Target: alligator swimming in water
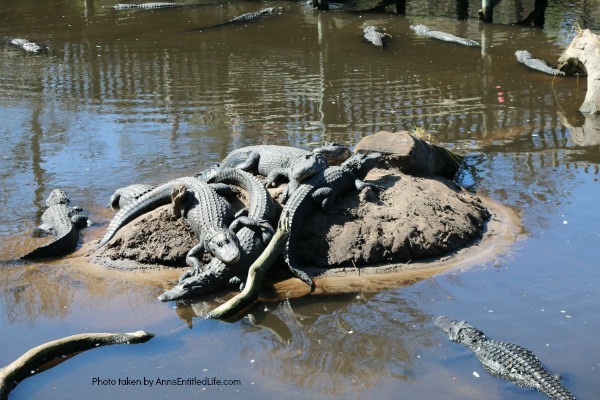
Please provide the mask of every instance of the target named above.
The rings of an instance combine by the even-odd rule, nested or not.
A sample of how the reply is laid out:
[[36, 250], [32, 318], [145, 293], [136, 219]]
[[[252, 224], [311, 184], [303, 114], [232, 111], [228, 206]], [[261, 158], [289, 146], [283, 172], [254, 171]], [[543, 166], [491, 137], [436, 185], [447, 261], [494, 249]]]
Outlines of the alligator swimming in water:
[[204, 5], [206, 4], [194, 3], [184, 3], [162, 2], [151, 2], [147, 3], [135, 4], [121, 3], [117, 4], [111, 8], [116, 10], [137, 9], [152, 10], [156, 9], [173, 8], [178, 8]]
[[116, 208], [122, 208], [145, 193], [149, 191], [155, 187], [147, 184], [133, 184], [126, 187], [117, 189], [112, 195], [109, 203], [111, 207]]
[[391, 38], [391, 35], [381, 32], [377, 27], [373, 26], [366, 26], [363, 30], [363, 35], [365, 39], [374, 45], [378, 47], [383, 47], [385, 38]]
[[518, 62], [523, 64], [532, 69], [552, 75], [559, 75], [564, 76], [566, 73], [558, 69], [553, 68], [544, 61], [539, 59], [535, 59], [532, 54], [527, 51], [523, 50], [515, 51], [515, 55]]
[[[232, 167], [266, 176], [266, 185], [271, 187], [275, 186], [277, 181], [282, 178], [290, 181], [295, 180], [300, 181], [330, 165], [338, 165], [349, 157], [351, 153], [348, 147], [337, 143], [328, 143], [311, 151], [288, 146], [264, 145], [250, 146], [234, 150], [223, 160], [221, 167]], [[322, 165], [322, 159], [317, 157], [309, 157], [313, 154], [322, 154], [326, 160], [328, 165]]]
[[206, 183], [194, 177], [186, 177], [173, 180], [158, 186], [143, 194], [120, 210], [111, 221], [107, 231], [96, 248], [102, 247], [113, 237], [120, 228], [135, 218], [162, 205], [171, 203], [173, 189], [179, 189], [179, 195], [176, 199], [180, 202], [175, 212], [184, 215], [201, 242], [189, 251], [185, 261], [192, 266], [196, 266], [199, 262], [195, 256], [202, 251], [206, 250], [216, 257], [227, 263], [235, 261], [239, 258], [239, 244], [234, 233], [229, 230], [228, 225], [234, 221], [233, 212], [230, 205], [222, 198]]
[[419, 35], [428, 36], [440, 40], [448, 42], [452, 42], [467, 46], [480, 47], [480, 43], [476, 41], [459, 37], [448, 33], [437, 31], [433, 31], [425, 25], [411, 25], [409, 28]]
[[45, 49], [44, 48], [44, 47], [28, 40], [26, 39], [21, 39], [17, 38], [9, 40], [9, 44], [11, 44], [20, 47], [25, 50], [29, 52], [38, 53]]
[[381, 153], [358, 154], [352, 156], [338, 167], [330, 167], [305, 180], [294, 192], [283, 209], [282, 214], [288, 213], [290, 234], [283, 252], [284, 258], [293, 274], [313, 287], [312, 279], [304, 272], [300, 270], [296, 258], [295, 247], [301, 226], [308, 216], [315, 208], [319, 207], [326, 212], [330, 211], [335, 201], [336, 196], [353, 188], [360, 191], [368, 187], [381, 189], [381, 187], [363, 181], [368, 172], [378, 164], [381, 158]]
[[28, 259], [54, 257], [63, 255], [75, 250], [79, 242], [80, 236], [79, 231], [87, 225], [87, 218], [82, 212], [83, 210], [79, 207], [68, 207], [70, 201], [65, 192], [59, 189], [54, 189], [51, 193], [46, 201], [47, 208], [44, 212], [41, 217], [42, 224], [33, 231], [32, 236], [39, 237], [48, 234], [55, 236], [52, 241], [41, 246], [21, 257], [23, 259]]
[[473, 352], [478, 358], [486, 371], [495, 376], [512, 381], [520, 386], [534, 388], [545, 394], [553, 400], [576, 400], [570, 391], [560, 384], [559, 380], [550, 374], [532, 352], [520, 346], [514, 344], [487, 339], [484, 333], [464, 321], [456, 322], [442, 316], [437, 318], [435, 322], [448, 336], [451, 340], [463, 345]]
[[159, 297], [160, 301], [171, 301], [200, 295], [243, 282], [252, 263], [258, 258], [265, 248], [273, 233], [273, 229], [270, 223], [274, 209], [272, 199], [262, 184], [253, 176], [247, 172], [236, 169], [229, 168], [221, 170], [216, 169], [200, 175], [210, 182], [222, 182], [240, 186], [247, 191], [249, 198], [248, 215], [246, 219], [238, 219], [238, 226], [231, 226], [232, 230], [236, 230], [242, 255], [238, 261], [227, 265], [214, 257], [203, 269], [194, 268], [184, 274], [176, 286]]
[[205, 27], [193, 29], [190, 31], [201, 31], [206, 29], [219, 27], [222, 26], [232, 25], [245, 22], [248, 22], [259, 19], [259, 18], [272, 15], [280, 12], [284, 9], [280, 7], [269, 7], [262, 10], [255, 12], [251, 12], [240, 15], [229, 20], [228, 21]]

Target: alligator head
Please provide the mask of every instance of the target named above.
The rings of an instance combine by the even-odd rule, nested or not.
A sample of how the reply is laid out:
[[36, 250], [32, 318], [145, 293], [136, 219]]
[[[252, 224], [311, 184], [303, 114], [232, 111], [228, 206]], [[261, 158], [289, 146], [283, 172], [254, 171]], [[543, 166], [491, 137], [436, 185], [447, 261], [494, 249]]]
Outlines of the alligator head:
[[464, 321], [456, 322], [444, 316], [436, 317], [435, 324], [443, 330], [448, 335], [449, 339], [460, 344], [462, 344], [469, 348], [478, 346], [478, 344], [486, 340], [485, 334], [471, 325]]
[[319, 153], [312, 153], [307, 155], [299, 156], [293, 163], [291, 169], [291, 177], [298, 181], [302, 181], [312, 176], [321, 171], [325, 170], [328, 166], [327, 161], [323, 155]]
[[382, 157], [381, 153], [357, 153], [345, 161], [341, 166], [343, 169], [351, 171], [355, 175], [362, 180], [366, 176], [369, 171], [374, 168], [378, 164]]
[[427, 26], [420, 24], [416, 25], [411, 25], [410, 28], [412, 30], [416, 33], [420, 35], [427, 35], [430, 31], [430, 30]]
[[237, 262], [241, 257], [239, 240], [235, 234], [231, 230], [224, 228], [211, 228], [204, 232], [203, 231], [204, 242], [204, 246], [206, 250], [224, 263], [229, 264]]
[[340, 165], [344, 161], [348, 159], [352, 154], [350, 150], [347, 146], [338, 143], [332, 142], [328, 142], [324, 144], [324, 145], [313, 150], [313, 153], [319, 153], [324, 155], [327, 161], [330, 166], [336, 165]]
[[70, 200], [68, 199], [67, 195], [63, 190], [59, 189], [54, 189], [50, 194], [47, 199], [45, 204], [49, 207], [53, 205], [62, 204], [69, 204]]

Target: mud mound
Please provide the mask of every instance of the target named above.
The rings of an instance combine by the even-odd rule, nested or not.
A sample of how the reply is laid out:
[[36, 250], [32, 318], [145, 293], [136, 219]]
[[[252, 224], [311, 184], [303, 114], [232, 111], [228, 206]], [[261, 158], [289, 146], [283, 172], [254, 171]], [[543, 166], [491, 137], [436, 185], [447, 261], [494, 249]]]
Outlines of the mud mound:
[[443, 256], [470, 244], [482, 236], [485, 221], [491, 216], [479, 199], [443, 178], [422, 178], [402, 174], [398, 171], [375, 169], [367, 176], [367, 180], [387, 188], [380, 193], [366, 192], [360, 195], [350, 192], [339, 198], [331, 215], [327, 215], [319, 211], [314, 212], [303, 225], [297, 246], [299, 261], [303, 265], [321, 268], [343, 266], [349, 267], [388, 262], [407, 262], [422, 259]]
[[185, 257], [187, 253], [197, 242], [196, 236], [184, 219], [174, 217], [170, 211], [170, 205], [166, 205], [139, 217], [120, 229], [107, 245], [98, 251], [94, 261], [115, 268], [125, 269], [140, 268], [151, 266], [185, 266]]

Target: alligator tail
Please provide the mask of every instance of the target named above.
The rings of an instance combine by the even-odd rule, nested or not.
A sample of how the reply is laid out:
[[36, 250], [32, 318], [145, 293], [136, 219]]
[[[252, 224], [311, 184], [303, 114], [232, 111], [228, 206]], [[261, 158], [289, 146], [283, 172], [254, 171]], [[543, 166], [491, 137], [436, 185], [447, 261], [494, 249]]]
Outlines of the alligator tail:
[[26, 259], [48, 258], [60, 256], [64, 254], [69, 253], [76, 249], [80, 239], [79, 230], [73, 226], [68, 233], [56, 239], [37, 248], [21, 257], [21, 259], [28, 260]]

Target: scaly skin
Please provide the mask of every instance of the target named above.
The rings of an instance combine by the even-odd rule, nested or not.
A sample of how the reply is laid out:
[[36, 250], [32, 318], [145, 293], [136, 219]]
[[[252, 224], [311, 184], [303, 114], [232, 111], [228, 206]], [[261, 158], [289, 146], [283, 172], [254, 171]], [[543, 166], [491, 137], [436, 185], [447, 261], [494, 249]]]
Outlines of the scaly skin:
[[551, 67], [544, 61], [539, 59], [535, 59], [532, 54], [527, 51], [523, 50], [515, 51], [515, 54], [517, 61], [525, 65], [529, 68], [555, 76], [558, 75], [564, 76], [566, 74], [562, 71]]
[[227, 228], [233, 219], [233, 213], [230, 205], [205, 183], [194, 177], [187, 177], [173, 180], [158, 186], [145, 193], [119, 211], [111, 221], [105, 235], [96, 248], [100, 248], [110, 241], [119, 229], [137, 217], [162, 205], [172, 202], [171, 194], [174, 188], [184, 185], [189, 195], [183, 197], [182, 209], [176, 211], [187, 217], [191, 227], [200, 239], [200, 243], [189, 252], [186, 261], [192, 266], [197, 266], [197, 254], [204, 250], [208, 251], [225, 262], [234, 262], [240, 254], [233, 249], [239, 247], [234, 234]]
[[436, 39], [448, 42], [452, 42], [467, 46], [476, 47], [480, 47], [480, 43], [473, 40], [458, 37], [454, 35], [447, 33], [438, 31], [434, 31], [430, 30], [427, 26], [423, 25], [411, 25], [410, 28], [412, 30], [416, 33], [420, 35], [428, 36]]
[[46, 201], [47, 208], [41, 216], [42, 224], [34, 230], [33, 236], [42, 236], [48, 234], [55, 236], [54, 240], [41, 246], [21, 257], [23, 259], [45, 258], [61, 256], [75, 250], [79, 242], [80, 237], [79, 230], [86, 226], [87, 218], [81, 212], [81, 208], [68, 206], [69, 200], [65, 192], [59, 189], [54, 189]]
[[465, 346], [477, 356], [486, 371], [495, 376], [512, 381], [520, 386], [534, 388], [545, 394], [553, 400], [576, 400], [570, 391], [560, 384], [559, 380], [550, 374], [532, 352], [520, 346], [514, 344], [487, 339], [484, 333], [463, 321], [459, 322], [453, 321], [445, 317], [438, 317], [435, 322], [448, 336], [452, 340]]
[[295, 246], [301, 226], [311, 212], [319, 206], [326, 212], [330, 210], [334, 203], [336, 196], [353, 188], [359, 191], [367, 187], [381, 188], [375, 185], [362, 181], [369, 171], [377, 165], [381, 158], [381, 154], [376, 153], [368, 154], [355, 154], [338, 167], [330, 167], [305, 180], [294, 192], [289, 199], [282, 213], [288, 212], [290, 234], [283, 252], [284, 258], [293, 274], [304, 281], [312, 287], [313, 285], [311, 278], [304, 272], [300, 270], [296, 259]]
[[322, 166], [318, 166], [310, 162], [318, 163], [321, 159], [317, 157], [307, 157], [313, 154], [322, 154], [330, 165], [338, 165], [349, 157], [351, 153], [347, 146], [336, 143], [326, 143], [325, 145], [310, 151], [292, 147], [272, 145], [261, 145], [244, 147], [230, 152], [221, 165], [222, 168], [230, 167], [258, 173], [263, 176], [267, 177], [266, 182], [267, 186], [275, 186], [276, 181], [281, 178], [292, 180], [301, 180], [321, 170]]
[[379, 31], [377, 27], [373, 26], [366, 26], [363, 30], [363, 35], [365, 39], [374, 45], [378, 47], [383, 47], [383, 40], [387, 38], [391, 38], [391, 35]]
[[145, 193], [149, 191], [154, 188], [152, 185], [144, 184], [133, 184], [126, 187], [117, 189], [112, 195], [110, 199], [110, 206], [114, 208], [122, 208]]
[[237, 232], [237, 236], [240, 244], [241, 256], [237, 262], [227, 265], [214, 257], [203, 270], [190, 270], [180, 278], [180, 282], [176, 286], [159, 297], [160, 301], [172, 301], [205, 294], [229, 286], [237, 284], [244, 280], [250, 266], [263, 251], [274, 232], [270, 222], [273, 215], [273, 203], [270, 196], [262, 184], [249, 173], [235, 169], [225, 169], [209, 171], [200, 175], [211, 182], [219, 182], [228, 183], [240, 186], [248, 192], [250, 202], [248, 215], [247, 219], [238, 219], [238, 225], [230, 227]]

